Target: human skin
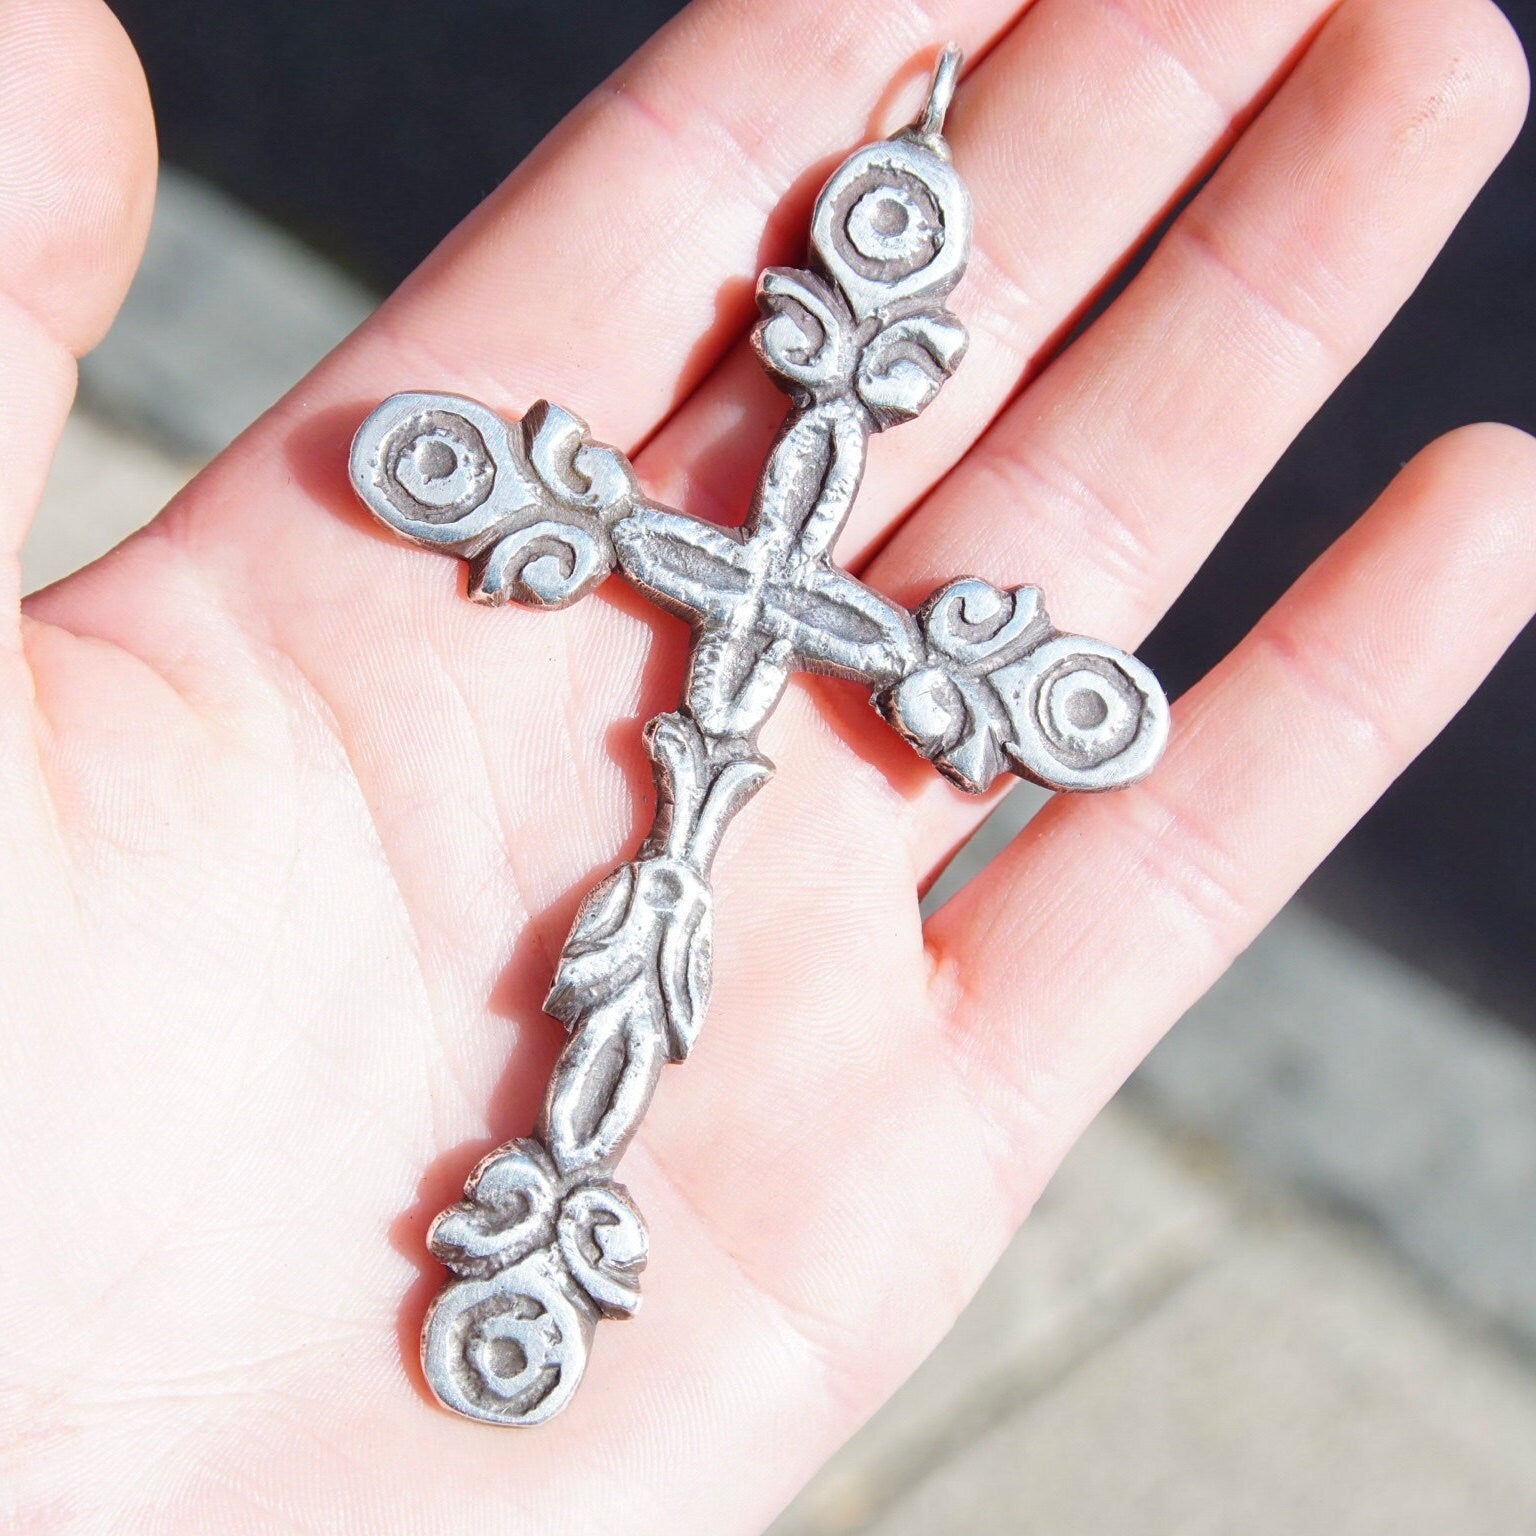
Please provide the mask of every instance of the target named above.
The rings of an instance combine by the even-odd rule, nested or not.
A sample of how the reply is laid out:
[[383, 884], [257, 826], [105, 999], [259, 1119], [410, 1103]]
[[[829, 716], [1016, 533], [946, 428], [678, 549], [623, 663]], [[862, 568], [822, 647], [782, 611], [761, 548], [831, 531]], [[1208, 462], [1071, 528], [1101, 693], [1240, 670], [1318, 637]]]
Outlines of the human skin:
[[[909, 603], [961, 570], [1042, 587], [1061, 627], [1133, 646], [1165, 610], [1277, 457], [1403, 302], [1523, 120], [1527, 70], [1508, 24], [1483, 0], [845, 0], [699, 0], [566, 121], [360, 330], [126, 545], [21, 605], [17, 560], [86, 351], [106, 328], [140, 254], [156, 162], [146, 89], [128, 43], [96, 0], [0, 0], [0, 532], [7, 559], [0, 641], [0, 1234], [0, 1524], [24, 1532], [756, 1532], [941, 1337], [1095, 1111], [1467, 696], [1529, 616], [1536, 587], [1536, 447], [1513, 429], [1477, 425], [1433, 443], [1176, 709], [1168, 755], [1149, 782], [1115, 795], [1054, 800], [984, 875], [923, 923], [918, 895], [989, 806], [948, 788], [839, 683], [797, 679], [762, 741], [778, 768], [717, 863], [716, 994], [688, 1071], [668, 1074], [624, 1168], [653, 1232], [641, 1315], [601, 1331], [583, 1389], [563, 1417], [535, 1431], [487, 1431], [434, 1408], [414, 1363], [421, 1310], [442, 1277], [421, 1239], [482, 1151], [529, 1127], [560, 1033], [538, 1006], [576, 902], [642, 830], [650, 785], [636, 723], [674, 701], [687, 635], [615, 582], [563, 614], [479, 610], [460, 597], [461, 570], [399, 544], [360, 513], [345, 479], [348, 438], [379, 398], [407, 386], [470, 394], [514, 415], [547, 395], [630, 453], [656, 498], [735, 521], [783, 407], [745, 347], [757, 268], [800, 259], [810, 195], [847, 149], [912, 115], [936, 43], [953, 36], [973, 58], [947, 130], [977, 208], [975, 257], [953, 303], [974, 338], [966, 362], [924, 419], [880, 441], [839, 555], [874, 585]], [[1066, 353], [1059, 342], [1120, 264], [1221, 155], [1226, 158], [1125, 292]]]

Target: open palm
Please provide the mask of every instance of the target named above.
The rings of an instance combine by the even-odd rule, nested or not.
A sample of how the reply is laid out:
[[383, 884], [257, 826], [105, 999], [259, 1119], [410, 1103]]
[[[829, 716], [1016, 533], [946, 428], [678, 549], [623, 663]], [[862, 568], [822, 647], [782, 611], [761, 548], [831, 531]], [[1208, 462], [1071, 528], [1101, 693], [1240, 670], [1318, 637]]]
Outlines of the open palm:
[[[700, 0], [570, 118], [369, 322], [127, 545], [15, 611], [16, 558], [73, 390], [73, 358], [102, 332], [133, 268], [153, 189], [153, 135], [132, 53], [97, 0], [0, 3], [0, 508], [12, 585], [0, 652], [0, 975], [6, 1264], [0, 1270], [5, 1514], [23, 1531], [753, 1531], [943, 1334], [1086, 1121], [1473, 687], [1526, 618], [1536, 587], [1536, 447], [1507, 428], [1473, 427], [1434, 445], [1178, 708], [1164, 765], [1135, 790], [1051, 804], [997, 863], [924, 926], [917, 895], [987, 807], [948, 788], [838, 683], [797, 681], [763, 739], [780, 772], [719, 858], [715, 999], [690, 1071], [668, 1075], [624, 1168], [653, 1229], [646, 1307], [635, 1324], [605, 1330], [573, 1407], [538, 1431], [483, 1431], [431, 1407], [414, 1363], [422, 1307], [442, 1276], [421, 1238], [481, 1151], [529, 1126], [560, 1035], [538, 1009], [577, 900], [638, 836], [651, 788], [637, 723], [674, 702], [687, 633], [615, 584], [564, 614], [479, 610], [459, 598], [460, 569], [405, 548], [360, 512], [345, 479], [349, 438], [380, 396], [413, 385], [474, 395], [513, 415], [547, 394], [627, 450], [659, 499], [734, 522], [783, 407], [744, 347], [756, 269], [799, 258], [808, 198], [846, 149], [910, 116], [936, 42], [952, 35], [976, 58], [948, 131], [978, 209], [972, 272], [953, 301], [974, 338], [967, 362], [922, 422], [879, 442], [840, 555], [874, 585], [910, 602], [960, 570], [1044, 586], [1061, 625], [1131, 645], [1155, 622], [1278, 455], [1399, 306], [1521, 122], [1527, 83], [1517, 44], [1487, 0], [903, 0]], [[1141, 273], [1068, 352], [1054, 349], [1115, 269], [1223, 156]]]

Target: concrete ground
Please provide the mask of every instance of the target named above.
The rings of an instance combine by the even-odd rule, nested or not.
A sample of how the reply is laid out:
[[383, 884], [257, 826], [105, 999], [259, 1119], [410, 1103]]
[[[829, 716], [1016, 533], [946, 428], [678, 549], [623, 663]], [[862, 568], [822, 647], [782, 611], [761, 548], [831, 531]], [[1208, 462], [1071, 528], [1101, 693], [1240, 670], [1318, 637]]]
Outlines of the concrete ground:
[[[1336, 930], [1296, 903], [1172, 1035], [1071, 1156], [1040, 1208], [946, 1343], [781, 1518], [774, 1536], [1038, 1533], [1042, 1536], [1270, 1536], [1529, 1536], [1536, 1528], [1536, 1052], [1522, 1039], [1405, 967]], [[214, 451], [369, 310], [369, 296], [276, 232], [186, 177], [165, 181], [147, 266], [116, 329], [83, 369], [82, 394], [24, 565], [32, 587], [74, 569], [145, 520]], [[950, 890], [1017, 826], [1035, 804], [1024, 790], [1008, 801], [948, 878]]]

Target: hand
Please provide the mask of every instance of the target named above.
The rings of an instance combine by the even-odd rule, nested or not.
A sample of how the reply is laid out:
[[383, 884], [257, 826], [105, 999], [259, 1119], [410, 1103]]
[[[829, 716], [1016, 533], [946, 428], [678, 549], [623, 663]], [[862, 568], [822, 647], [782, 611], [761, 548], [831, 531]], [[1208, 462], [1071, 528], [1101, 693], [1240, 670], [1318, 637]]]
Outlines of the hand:
[[[755, 1531], [946, 1330], [1085, 1123], [1475, 685], [1528, 615], [1536, 585], [1536, 447], [1510, 429], [1474, 427], [1435, 444], [1176, 710], [1170, 751], [1150, 782], [1115, 796], [1056, 800], [989, 870], [924, 926], [917, 895], [987, 807], [948, 788], [838, 683], [797, 682], [763, 738], [780, 774], [744, 817], [718, 863], [716, 997], [690, 1069], [668, 1074], [624, 1170], [653, 1228], [644, 1312], [603, 1331], [573, 1408], [538, 1431], [481, 1431], [430, 1407], [414, 1363], [422, 1307], [443, 1276], [421, 1239], [481, 1151], [529, 1127], [560, 1033], [538, 1007], [579, 896], [633, 845], [649, 786], [637, 722], [675, 701], [686, 635], [615, 583], [563, 615], [480, 610], [460, 598], [461, 567], [403, 546], [362, 515], [346, 482], [346, 444], [368, 408], [399, 387], [466, 392], [515, 415], [542, 394], [578, 410], [667, 503], [735, 520], [783, 406], [742, 346], [759, 265], [800, 259], [809, 195], [843, 151], [910, 114], [935, 42], [952, 34], [977, 58], [948, 130], [978, 208], [976, 258], [953, 303], [973, 332], [971, 355], [924, 421], [883, 439], [839, 555], [904, 602], [960, 571], [1043, 586], [1060, 625], [1133, 645], [1162, 613], [1272, 463], [1400, 305], [1521, 122], [1527, 82], [1517, 44], [1486, 0], [1323, 1], [979, 0], [777, 0], [773, 7], [700, 0], [559, 130], [363, 328], [126, 546], [5, 617], [0, 658], [0, 1070], [5, 1084], [4, 1509], [19, 1528], [55, 1531]], [[8, 449], [2, 532], [14, 558], [71, 398], [74, 355], [101, 334], [134, 266], [152, 198], [153, 148], [142, 80], [122, 35], [95, 0], [0, 4], [0, 430]], [[1054, 345], [1141, 238], [1230, 149], [1142, 273], [1068, 353]]]

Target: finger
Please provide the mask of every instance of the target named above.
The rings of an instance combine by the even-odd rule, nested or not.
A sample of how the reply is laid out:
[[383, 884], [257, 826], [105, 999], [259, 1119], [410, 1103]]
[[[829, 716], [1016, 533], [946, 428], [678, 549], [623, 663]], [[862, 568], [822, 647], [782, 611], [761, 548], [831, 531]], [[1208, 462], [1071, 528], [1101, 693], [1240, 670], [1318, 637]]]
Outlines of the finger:
[[19, 623], [20, 549], [36, 509], [75, 389], [75, 359], [104, 333], [132, 276], [146, 233], [155, 184], [155, 143], [145, 84], [133, 51], [109, 11], [95, 0], [0, 0], [0, 441], [6, 446], [0, 497], [0, 798], [6, 809], [0, 820], [0, 922], [9, 933], [36, 937], [18, 943], [6, 966], [11, 999], [55, 980], [58, 949], [40, 929], [57, 910], [60, 874], [47, 833], [51, 806], [36, 753], [33, 685]]
[[913, 111], [935, 43], [952, 35], [979, 57], [1029, 0], [859, 0], [830, 7], [819, 0], [788, 0], [769, 9], [732, 0], [701, 0], [690, 6], [567, 118], [500, 190], [454, 232], [345, 351], [346, 375], [376, 393], [400, 387], [406, 371], [519, 413], [539, 395], [560, 401], [592, 422], [602, 437], [629, 449], [647, 435], [752, 318], [752, 281], [762, 263], [795, 255], [808, 196], [807, 171], [871, 132], [871, 118]]
[[6, 443], [5, 476], [0, 486], [0, 545], [3, 549], [5, 649], [16, 648], [20, 546], [37, 504], [75, 387], [74, 359], [98, 341], [116, 311], [140, 255], [153, 200], [155, 156], [153, 127], [142, 73], [130, 45], [107, 8], [95, 0], [6, 0], [0, 7], [0, 439]]
[[[1236, 9], [1208, 0], [1166, 18], [1144, 0], [1087, 7], [1046, 0], [1040, 26], [1006, 32], [1021, 6], [992, 0], [949, 0], [923, 29], [893, 28], [890, 10], [813, 6], [776, 20], [717, 1], [693, 8], [560, 130], [303, 392], [306, 415], [330, 398], [358, 399], [422, 376], [519, 412], [540, 393], [577, 408], [606, 438], [628, 449], [647, 436], [750, 319], [752, 278], [764, 262], [803, 256], [805, 203], [827, 169], [823, 156], [893, 125], [888, 109], [873, 124], [867, 103], [890, 98], [889, 78], [939, 25], [982, 47], [1001, 32], [1009, 39], [962, 148], [974, 162], [982, 212], [1003, 238], [996, 257], [978, 256], [970, 286], [994, 296], [965, 374], [972, 404], [941, 408], [931, 469], [902, 464], [900, 505], [954, 458], [1017, 382], [1023, 358], [1067, 319], [1188, 183], [1285, 64], [1328, 0], [1247, 1]], [[746, 493], [728, 444], [752, 456], [783, 410], [751, 365], [742, 381], [744, 346], [696, 419], [710, 441], [674, 437], [665, 458], [716, 467], [740, 507]], [[225, 504], [217, 532], [271, 562], [273, 520], [264, 514], [241, 523]], [[890, 516], [877, 460], [859, 516], [874, 525]], [[760, 404], [754, 432], [734, 433], [742, 389]], [[793, 182], [798, 190], [762, 235], [768, 207]], [[687, 486], [687, 505], [708, 509], [712, 492], [696, 480]], [[654, 455], [645, 472], [665, 492], [678, 489]], [[790, 59], [779, 45], [786, 32], [806, 39]], [[655, 140], [659, 122], [677, 126], [664, 151]], [[331, 459], [346, 436], [338, 430], [322, 446]], [[1022, 251], [1052, 252], [1037, 270]]]
[[[972, 335], [964, 364], [916, 429], [901, 432], [895, 449], [876, 444], [859, 500], [838, 551], [850, 563], [965, 452], [1038, 359], [1228, 144], [1290, 66], [1331, 0], [1200, 0], [1175, 7], [1137, 0], [1081, 4], [1042, 0], [970, 75], [945, 128], [976, 208], [972, 261], [953, 302]], [[664, 499], [727, 522], [739, 522], [747, 491], [783, 410], [744, 344], [650, 445], [639, 466]]]
[[934, 916], [927, 928], [949, 1040], [1028, 1199], [1081, 1128], [1170, 1024], [1205, 991], [1343, 835], [1461, 705], [1530, 616], [1536, 597], [1536, 442], [1510, 428], [1464, 428], [1419, 455], [1364, 518], [1314, 565], [1232, 654], [1178, 704], [1169, 757], [1149, 781], [1121, 794], [1048, 805], [997, 862]]
[[[569, 771], [575, 741], [584, 760], [633, 690], [647, 636], [625, 613], [598, 599], [564, 622], [549, 615], [484, 615], [451, 596], [461, 579], [449, 566], [364, 532], [346, 479], [347, 446], [362, 416], [384, 395], [414, 385], [465, 391], [517, 415], [543, 393], [587, 415], [602, 438], [632, 447], [742, 328], [759, 262], [792, 252], [777, 234], [764, 243], [766, 212], [795, 189], [802, 205], [813, 189], [806, 169], [912, 114], [938, 41], [951, 34], [978, 56], [1028, 0], [786, 0], [770, 10], [742, 0], [699, 0], [602, 88], [443, 247], [407, 285], [252, 432], [245, 434], [136, 540], [35, 600], [31, 611], [65, 631], [108, 642], [120, 655], [86, 681], [79, 670], [35, 661], [60, 710], [104, 727], [120, 712], [143, 720], [170, 696], [261, 736], [282, 729], [296, 695], [317, 700], [346, 743], [370, 801], [392, 822], [395, 806], [437, 804], [441, 814], [401, 817], [400, 864], [429, 926], [458, 927], [466, 889], [501, 889], [488, 911], [540, 909], [622, 839], [638, 768], [636, 757], [597, 762], [589, 785]], [[446, 963], [453, 985], [483, 1005], [487, 979], [503, 967], [507, 933], [488, 923]], [[434, 722], [424, 753], [400, 754], [401, 720]], [[535, 796], [544, 800], [540, 819], [572, 827], [569, 838], [534, 835], [525, 818]], [[804, 208], [787, 198], [795, 247], [803, 241]], [[583, 659], [573, 687], [573, 671], [549, 664], [563, 653]], [[436, 786], [473, 780], [453, 805]], [[527, 731], [529, 718], [563, 720], [566, 729]], [[491, 849], [525, 849], [521, 868]], [[568, 909], [547, 918], [551, 944]]]
[[[44, 611], [62, 625], [106, 638], [157, 666], [185, 653], [180, 634], [157, 623], [158, 591], [179, 607], [192, 580], [216, 628], [219, 607], [249, 611], [255, 628], [270, 629], [260, 593], [271, 576], [274, 607], [301, 611], [395, 588], [403, 602], [437, 589], [440, 574], [388, 541], [362, 547], [353, 526], [312, 516], [317, 490], [352, 511], [344, 470], [348, 443], [367, 404], [413, 383], [472, 395], [515, 417], [540, 395], [560, 401], [592, 421], [598, 436], [630, 451], [651, 432], [751, 317], [754, 273], [801, 243], [808, 167], [895, 123], [894, 96], [910, 116], [931, 65], [934, 41], [951, 35], [979, 56], [1032, 0], [868, 0], [828, 8], [817, 0], [786, 0], [769, 12], [739, 0], [696, 0], [573, 113], [347, 342], [337, 349], [252, 432], [221, 456], [132, 550], [132, 578], [144, 599], [132, 615], [98, 602], [122, 571], [104, 570], [51, 596]], [[297, 467], [290, 517], [274, 497], [247, 497], [243, 487], [280, 455]], [[381, 576], [340, 583], [337, 567], [371, 563]]]
[[[1524, 112], [1526, 73], [1518, 45], [1498, 11], [1478, 0], [1346, 0], [1292, 77], [1170, 232], [1127, 292], [997, 423], [904, 527], [868, 573], [874, 584], [914, 601], [957, 572], [980, 570], [998, 584], [1040, 583], [1055, 621], [1068, 630], [1133, 642], [1154, 624], [1275, 461], [1399, 308], [1515, 135]], [[925, 866], [942, 856], [985, 809], [924, 781], [912, 812]]]

